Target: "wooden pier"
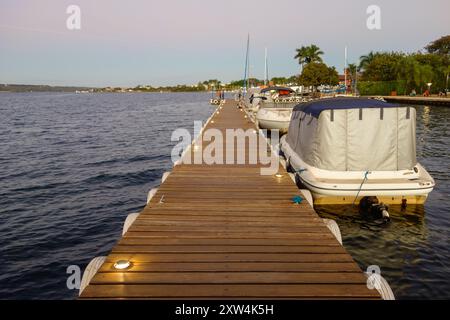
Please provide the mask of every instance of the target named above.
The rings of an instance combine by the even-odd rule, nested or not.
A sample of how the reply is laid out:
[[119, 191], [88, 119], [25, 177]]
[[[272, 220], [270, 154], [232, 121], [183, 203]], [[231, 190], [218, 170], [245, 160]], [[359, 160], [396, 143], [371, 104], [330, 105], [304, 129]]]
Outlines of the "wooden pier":
[[[157, 299], [298, 299], [380, 299], [379, 292], [367, 288], [365, 275], [307, 202], [297, 204], [292, 201], [293, 196], [302, 195], [283, 167], [279, 166], [281, 176], [260, 174], [261, 163], [253, 164], [230, 165], [182, 164], [176, 166], [149, 203], [113, 249], [80, 297], [90, 299], [106, 298]], [[227, 102], [206, 125], [205, 129], [214, 128], [223, 131], [228, 128], [255, 129], [254, 125], [233, 102]], [[119, 260], [129, 260], [132, 267], [121, 271], [114, 269], [114, 263]], [[246, 148], [247, 155], [257, 150]], [[204, 148], [209, 142], [203, 142]], [[192, 156], [196, 150], [190, 150]]]
[[381, 99], [382, 98], [388, 102], [410, 104], [416, 104], [432, 106], [436, 105], [439, 106], [450, 106], [450, 97], [439, 97], [431, 96], [433, 97], [413, 96], [381, 96]]

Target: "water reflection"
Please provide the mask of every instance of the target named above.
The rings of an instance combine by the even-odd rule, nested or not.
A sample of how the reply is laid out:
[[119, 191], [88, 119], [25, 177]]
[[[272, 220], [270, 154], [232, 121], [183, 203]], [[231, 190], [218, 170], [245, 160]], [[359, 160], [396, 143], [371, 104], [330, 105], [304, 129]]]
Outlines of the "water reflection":
[[385, 223], [379, 220], [371, 220], [360, 214], [357, 206], [327, 206], [315, 207], [321, 217], [336, 220], [341, 230], [344, 245], [363, 270], [374, 264], [380, 266], [383, 275], [388, 281], [397, 297], [410, 296], [404, 292], [410, 284], [405, 279], [412, 277], [409, 266], [420, 261], [421, 257], [417, 249], [428, 241], [428, 232], [424, 215], [425, 211], [423, 205], [411, 205], [404, 209], [399, 206], [390, 206], [389, 211], [391, 218], [390, 222]]

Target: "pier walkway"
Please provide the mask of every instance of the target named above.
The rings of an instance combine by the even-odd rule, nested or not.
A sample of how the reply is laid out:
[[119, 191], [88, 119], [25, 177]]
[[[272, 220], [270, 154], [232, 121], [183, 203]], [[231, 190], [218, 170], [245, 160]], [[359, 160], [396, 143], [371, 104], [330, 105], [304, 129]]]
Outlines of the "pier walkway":
[[444, 106], [450, 106], [450, 97], [438, 97], [434, 96], [430, 97], [416, 96], [381, 96], [381, 99], [382, 98], [388, 102], [410, 104], [417, 104], [433, 106], [433, 105]]
[[[178, 164], [161, 185], [155, 195], [128, 230], [115, 246], [80, 297], [90, 299], [104, 298], [197, 299], [241, 299], [278, 298], [285, 299], [310, 298], [329, 299], [380, 299], [379, 292], [367, 288], [365, 275], [307, 202], [297, 204], [292, 201], [292, 197], [302, 194], [281, 165], [277, 175], [260, 175], [261, 163], [233, 165]], [[228, 128], [256, 129], [254, 125], [237, 106], [233, 100], [217, 110], [204, 129], [214, 128], [223, 131]], [[114, 270], [114, 263], [119, 260], [130, 260], [131, 266], [125, 270]], [[247, 156], [258, 150], [246, 148]], [[194, 155], [196, 151], [192, 147], [189, 154]], [[203, 142], [204, 148], [211, 142]]]

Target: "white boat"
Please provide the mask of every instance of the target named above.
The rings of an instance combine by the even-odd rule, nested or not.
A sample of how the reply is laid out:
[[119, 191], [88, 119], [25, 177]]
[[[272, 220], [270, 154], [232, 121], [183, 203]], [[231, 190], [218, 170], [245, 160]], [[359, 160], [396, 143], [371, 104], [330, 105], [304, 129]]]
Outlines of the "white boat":
[[287, 132], [289, 125], [290, 120], [293, 106], [290, 108], [259, 108], [256, 114], [256, 120], [259, 128], [264, 129], [272, 130], [276, 129], [283, 133], [283, 132]]
[[379, 100], [364, 98], [331, 98], [302, 103], [294, 108], [288, 133], [281, 138], [280, 146], [289, 168], [295, 172], [300, 182], [311, 191], [315, 204], [341, 204], [358, 203], [363, 197], [374, 196], [381, 202], [388, 204], [423, 204], [435, 185], [434, 180], [416, 158], [416, 112], [413, 107], [394, 105]]
[[258, 95], [254, 99], [258, 99], [256, 104], [254, 103], [251, 111], [254, 112], [255, 116], [256, 122], [260, 128], [272, 130], [277, 129], [281, 132], [287, 132], [288, 129], [293, 107], [303, 101], [303, 98], [297, 95], [291, 88], [285, 87], [278, 87], [274, 86], [262, 89]]

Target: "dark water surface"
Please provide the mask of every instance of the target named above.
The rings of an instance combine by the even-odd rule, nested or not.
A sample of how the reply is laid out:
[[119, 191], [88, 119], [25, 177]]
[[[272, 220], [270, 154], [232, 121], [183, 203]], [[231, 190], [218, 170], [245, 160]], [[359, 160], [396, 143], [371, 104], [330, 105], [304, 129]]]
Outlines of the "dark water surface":
[[[107, 254], [120, 237], [123, 223], [126, 216], [143, 208], [148, 190], [159, 184], [163, 172], [172, 169], [170, 154], [175, 142], [170, 142], [173, 129], [183, 127], [193, 131], [193, 120], [206, 120], [214, 108], [209, 105], [209, 94], [120, 94], [0, 93], [0, 299], [70, 299], [76, 297], [78, 292], [66, 288], [66, 267], [75, 264], [83, 269], [93, 257]], [[405, 213], [398, 208], [391, 208], [392, 222], [384, 226], [363, 220], [350, 208], [322, 207], [320, 214], [337, 220], [347, 249], [364, 269], [371, 264], [377, 264], [392, 286], [397, 298], [450, 298], [450, 268], [449, 173], [450, 165], [448, 120], [450, 116], [450, 108], [418, 106], [418, 159], [436, 179], [437, 186], [424, 207], [409, 207]]]
[[176, 142], [171, 142], [172, 131], [180, 126], [193, 131], [193, 120], [207, 120], [214, 108], [209, 105], [209, 94], [88, 94], [34, 93], [17, 94], [0, 92], [0, 298], [38, 299], [73, 298], [78, 292], [66, 288], [66, 267], [73, 264], [78, 265], [83, 269], [93, 257], [108, 253], [120, 236], [124, 220], [129, 213], [140, 211], [145, 204], [148, 190], [159, 184], [163, 172], [172, 169], [171, 151]]

